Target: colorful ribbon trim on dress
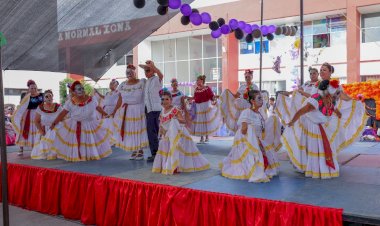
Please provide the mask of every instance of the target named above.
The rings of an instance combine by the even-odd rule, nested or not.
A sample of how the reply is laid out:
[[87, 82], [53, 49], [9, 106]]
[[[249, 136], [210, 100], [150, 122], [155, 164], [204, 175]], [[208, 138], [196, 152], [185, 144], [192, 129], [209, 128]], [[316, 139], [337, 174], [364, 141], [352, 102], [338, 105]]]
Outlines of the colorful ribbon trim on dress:
[[125, 127], [126, 116], [128, 105], [129, 104], [124, 104], [123, 106], [124, 108], [123, 119], [121, 123], [122, 123], [121, 125], [121, 129], [120, 133], [122, 140], [123, 141], [124, 141]]
[[79, 121], [77, 121], [76, 131], [76, 135], [78, 146], [78, 156], [80, 160], [81, 158], [80, 148], [81, 144], [81, 122]]
[[24, 139], [28, 139], [29, 135], [30, 127], [30, 118], [31, 110], [29, 109], [27, 109], [27, 114], [26, 114], [24, 126], [23, 130], [22, 135]]
[[258, 141], [261, 152], [263, 156], [264, 164], [264, 169], [268, 169], [267, 168], [269, 164], [268, 159], [265, 152], [265, 149], [261, 142], [259, 138], [258, 137]]
[[318, 124], [321, 133], [323, 144], [325, 156], [326, 165], [334, 169], [335, 169], [335, 167], [332, 156], [332, 151], [330, 145], [330, 143], [324, 130], [321, 124]]

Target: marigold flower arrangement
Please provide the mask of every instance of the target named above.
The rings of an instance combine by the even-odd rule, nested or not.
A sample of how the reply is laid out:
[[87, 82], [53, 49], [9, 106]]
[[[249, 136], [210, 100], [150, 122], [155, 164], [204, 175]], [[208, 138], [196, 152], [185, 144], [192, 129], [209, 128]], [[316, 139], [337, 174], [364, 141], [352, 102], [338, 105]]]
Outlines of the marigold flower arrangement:
[[345, 93], [347, 94], [352, 98], [357, 99], [363, 101], [366, 99], [374, 99], [376, 103], [376, 119], [380, 121], [380, 80], [378, 81], [374, 81], [358, 82], [349, 84], [345, 84], [341, 86], [343, 87]]

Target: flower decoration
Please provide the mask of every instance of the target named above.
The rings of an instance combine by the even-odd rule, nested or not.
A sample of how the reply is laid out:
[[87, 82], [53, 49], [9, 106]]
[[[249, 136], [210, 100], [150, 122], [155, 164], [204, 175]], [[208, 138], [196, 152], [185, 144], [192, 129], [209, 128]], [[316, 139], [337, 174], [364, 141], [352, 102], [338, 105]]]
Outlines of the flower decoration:
[[165, 87], [159, 91], [160, 98], [165, 92], [169, 92], [169, 90]]
[[322, 91], [327, 89], [329, 84], [329, 80], [324, 80], [321, 82], [319, 82], [318, 87], [319, 90], [323, 90]]
[[339, 81], [334, 79], [335, 80], [330, 80], [330, 81], [329, 85], [336, 89], [339, 88]]

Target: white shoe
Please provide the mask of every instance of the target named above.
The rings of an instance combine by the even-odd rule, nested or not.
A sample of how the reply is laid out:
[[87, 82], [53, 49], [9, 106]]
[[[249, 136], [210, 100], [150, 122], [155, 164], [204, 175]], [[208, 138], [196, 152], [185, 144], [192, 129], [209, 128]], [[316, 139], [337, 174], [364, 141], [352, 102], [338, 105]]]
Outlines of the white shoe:
[[138, 152], [137, 153], [135, 160], [143, 160], [144, 159], [144, 155], [142, 150], [141, 150]]
[[137, 156], [137, 151], [134, 151], [130, 157], [129, 160], [135, 160]]

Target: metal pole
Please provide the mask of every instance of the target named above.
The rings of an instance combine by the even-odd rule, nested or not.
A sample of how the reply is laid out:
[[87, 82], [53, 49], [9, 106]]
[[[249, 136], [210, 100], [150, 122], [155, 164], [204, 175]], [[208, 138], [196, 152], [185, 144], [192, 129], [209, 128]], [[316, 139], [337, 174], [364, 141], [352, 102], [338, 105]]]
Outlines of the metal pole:
[[304, 7], [303, 0], [300, 0], [300, 78], [301, 86], [304, 82]]
[[5, 226], [9, 226], [9, 216], [8, 195], [8, 184], [7, 163], [7, 157], [6, 142], [5, 125], [4, 104], [3, 80], [2, 62], [1, 55], [1, 46], [0, 48], [0, 107], [1, 111], [0, 116], [0, 126], [1, 130], [0, 135], [1, 160], [1, 164], [2, 172], [1, 170], [2, 178], [2, 182], [1, 187], [2, 191], [2, 195], [3, 221], [3, 225]]
[[[261, 92], [262, 88], [262, 59], [263, 45], [262, 47], [263, 43], [263, 38], [261, 33], [260, 42], [260, 65], [259, 82], [259, 89]], [[261, 27], [263, 24], [263, 18], [264, 0], [261, 0]]]

